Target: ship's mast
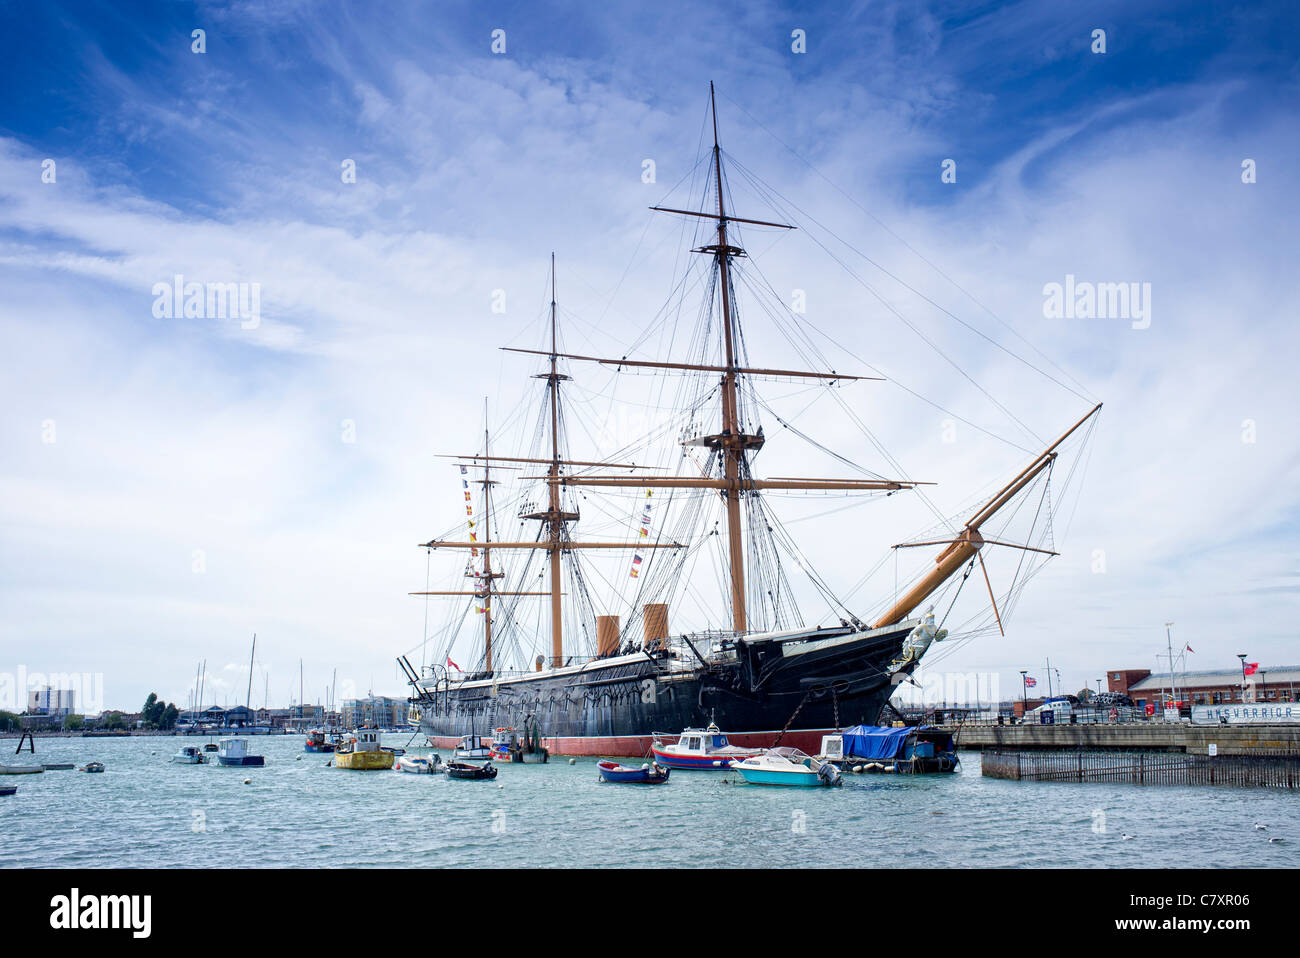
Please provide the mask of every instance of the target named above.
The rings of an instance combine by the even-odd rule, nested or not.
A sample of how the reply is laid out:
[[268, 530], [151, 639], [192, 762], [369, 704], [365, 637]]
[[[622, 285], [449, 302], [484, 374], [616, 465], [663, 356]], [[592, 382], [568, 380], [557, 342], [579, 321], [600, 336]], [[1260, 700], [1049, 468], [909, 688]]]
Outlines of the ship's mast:
[[551, 253], [550, 337], [551, 341], [550, 370], [548, 378], [551, 426], [551, 460], [548, 485], [549, 507], [548, 511], [551, 620], [552, 667], [563, 665], [563, 650], [561, 594], [561, 545], [564, 533], [564, 520], [560, 508], [560, 471], [558, 414], [559, 388], [556, 311], [556, 276], [554, 251]]
[[[492, 625], [492, 600], [494, 579], [501, 574], [493, 575], [491, 563], [491, 526], [492, 520], [491, 497], [491, 468], [490, 461], [485, 465], [483, 482], [484, 496], [484, 556], [483, 577], [485, 594], [483, 598], [485, 665], [487, 671], [493, 670]], [[486, 422], [487, 404], [485, 399], [485, 412], [484, 451], [486, 456], [490, 454], [489, 444], [490, 438]]]
[[724, 493], [726, 503], [733, 629], [738, 633], [747, 631], [744, 560], [740, 506], [739, 476], [745, 460], [745, 441], [755, 438], [740, 435], [738, 412], [733, 332], [730, 297], [730, 248], [727, 243], [724, 198], [714, 88], [710, 82], [710, 96], [714, 142], [713, 147], [718, 210], [717, 245], [714, 252], [722, 303], [726, 371], [722, 381], [722, 433], [719, 441], [723, 454], [724, 476], [728, 483]]

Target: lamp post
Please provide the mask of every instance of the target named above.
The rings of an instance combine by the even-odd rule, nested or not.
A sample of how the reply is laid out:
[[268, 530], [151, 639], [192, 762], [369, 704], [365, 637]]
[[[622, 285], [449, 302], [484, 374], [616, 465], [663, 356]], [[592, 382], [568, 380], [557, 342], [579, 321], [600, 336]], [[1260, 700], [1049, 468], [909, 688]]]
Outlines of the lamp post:
[[1243, 678], [1240, 700], [1243, 704], [1245, 701], [1246, 676], [1245, 667], [1245, 661], [1247, 657], [1247, 653], [1239, 653], [1237, 656], [1241, 663], [1242, 676]]
[[1020, 674], [1022, 675], [1022, 722], [1027, 711], [1027, 687], [1026, 682], [1027, 670], [1020, 670]]
[[1101, 688], [1100, 688], [1102, 680], [1099, 678], [1095, 680], [1097, 685], [1098, 693], [1099, 695], [1101, 692]]
[[1261, 694], [1262, 698], [1266, 703], [1267, 695], [1266, 671], [1261, 671]]

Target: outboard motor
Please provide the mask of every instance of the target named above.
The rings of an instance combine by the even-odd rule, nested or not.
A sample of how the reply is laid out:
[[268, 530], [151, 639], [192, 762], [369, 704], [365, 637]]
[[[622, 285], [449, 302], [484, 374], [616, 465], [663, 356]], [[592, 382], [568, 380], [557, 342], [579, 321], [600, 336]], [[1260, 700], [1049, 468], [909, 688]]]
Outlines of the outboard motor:
[[839, 768], [830, 762], [823, 762], [818, 771], [818, 775], [822, 782], [827, 785], [839, 785], [841, 782], [841, 772]]

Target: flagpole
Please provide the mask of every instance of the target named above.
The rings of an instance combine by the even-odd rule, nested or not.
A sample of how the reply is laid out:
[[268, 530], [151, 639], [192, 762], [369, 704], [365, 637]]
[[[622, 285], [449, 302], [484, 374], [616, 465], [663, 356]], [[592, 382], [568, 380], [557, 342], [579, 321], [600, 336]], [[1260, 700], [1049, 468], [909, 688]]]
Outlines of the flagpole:
[[1168, 654], [1169, 655], [1170, 671], [1171, 699], [1176, 702], [1177, 698], [1176, 692], [1175, 665], [1172, 653], [1172, 645], [1171, 632], [1172, 622], [1166, 622]]

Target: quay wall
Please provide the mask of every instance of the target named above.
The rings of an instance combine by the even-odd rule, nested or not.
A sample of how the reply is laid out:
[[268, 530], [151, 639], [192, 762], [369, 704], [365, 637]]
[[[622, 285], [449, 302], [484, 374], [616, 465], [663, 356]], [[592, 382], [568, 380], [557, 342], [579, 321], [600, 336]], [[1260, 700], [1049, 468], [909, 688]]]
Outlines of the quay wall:
[[980, 725], [946, 726], [947, 730], [956, 735], [958, 748], [965, 750], [1008, 749], [1034, 750], [1039, 749], [1120, 749], [1185, 752], [1191, 754], [1208, 754], [1208, 746], [1213, 742], [1219, 755], [1239, 755], [1266, 752], [1292, 752], [1300, 754], [1300, 725], [1254, 726], [1203, 726], [1158, 722], [1117, 724], [1005, 725]]

